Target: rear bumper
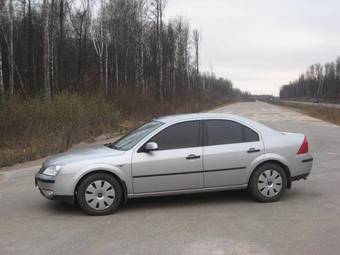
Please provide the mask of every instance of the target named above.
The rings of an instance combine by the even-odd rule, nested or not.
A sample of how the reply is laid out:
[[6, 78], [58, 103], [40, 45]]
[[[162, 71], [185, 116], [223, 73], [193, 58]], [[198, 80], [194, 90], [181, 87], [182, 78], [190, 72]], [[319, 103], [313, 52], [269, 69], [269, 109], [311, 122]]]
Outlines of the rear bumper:
[[55, 191], [54, 187], [55, 183], [55, 178], [54, 176], [50, 176], [39, 173], [38, 172], [35, 176], [35, 185], [39, 190], [42, 195], [46, 198], [52, 200], [58, 200], [63, 201], [69, 203], [73, 203], [74, 201], [74, 196], [65, 196], [55, 195]]
[[309, 173], [300, 175], [292, 177], [291, 178], [292, 183], [293, 181], [297, 181], [303, 179], [307, 179], [307, 178], [309, 174]]
[[307, 178], [309, 175], [313, 165], [313, 157], [309, 155], [306, 157], [301, 158], [303, 159], [299, 159], [299, 161], [296, 166], [295, 171], [295, 175], [291, 176], [291, 181], [297, 181], [303, 179], [307, 179]]
[[311, 162], [313, 161], [313, 157], [309, 157], [311, 158], [304, 159], [300, 162], [304, 163]]

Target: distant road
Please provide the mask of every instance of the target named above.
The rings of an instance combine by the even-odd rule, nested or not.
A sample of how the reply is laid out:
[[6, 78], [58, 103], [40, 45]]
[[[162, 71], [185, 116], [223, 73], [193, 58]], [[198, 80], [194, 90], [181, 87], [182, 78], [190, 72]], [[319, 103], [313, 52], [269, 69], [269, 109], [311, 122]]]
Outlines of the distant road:
[[336, 108], [340, 109], [340, 104], [323, 103], [319, 103], [307, 102], [296, 101], [286, 100], [280, 100], [280, 102], [295, 103], [306, 105], [316, 106], [320, 106], [332, 108]]
[[284, 107], [257, 101], [237, 103], [216, 109], [212, 112], [239, 114], [264, 123], [281, 131], [305, 133], [309, 140], [311, 152], [314, 158], [314, 167], [309, 178], [305, 181], [296, 182], [280, 201], [275, 203], [260, 203], [253, 201], [244, 191], [221, 192], [153, 198], [142, 198], [129, 201], [118, 210], [116, 214], [100, 217], [85, 216], [77, 207], [44, 199], [34, 186], [34, 175], [39, 168], [39, 164], [26, 166], [16, 170], [1, 172], [0, 187], [0, 255], [58, 255], [62, 254], [107, 255], [117, 254], [144, 255], [174, 254], [179, 255], [227, 254], [250, 255], [325, 254], [340, 254], [340, 169], [340, 127], [311, 117]]

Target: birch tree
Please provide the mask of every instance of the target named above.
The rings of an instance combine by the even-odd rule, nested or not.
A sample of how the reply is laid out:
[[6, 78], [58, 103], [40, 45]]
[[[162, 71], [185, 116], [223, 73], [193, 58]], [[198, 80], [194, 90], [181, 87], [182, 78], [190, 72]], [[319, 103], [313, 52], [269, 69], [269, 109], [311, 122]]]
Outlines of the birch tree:
[[109, 16], [108, 25], [108, 36], [109, 36], [112, 43], [112, 50], [113, 54], [111, 66], [112, 74], [114, 74], [114, 82], [117, 89], [119, 85], [119, 76], [118, 55], [118, 33], [119, 35], [118, 29], [119, 25], [118, 12], [118, 8], [116, 3], [112, 1], [111, 0], [108, 4], [108, 18]]
[[162, 104], [163, 104], [164, 98], [163, 91], [164, 93], [163, 84], [163, 47], [162, 43], [163, 23], [163, 10], [165, 6], [164, 0], [153, 0], [152, 5], [154, 9], [153, 12], [156, 28], [156, 52], [157, 56], [158, 80], [158, 85], [157, 83], [159, 94], [159, 99], [161, 103]]
[[[41, 95], [50, 100], [53, 95], [65, 90], [70, 90], [75, 93], [94, 92], [100, 89], [117, 100], [119, 105], [120, 94], [141, 94], [139, 96], [158, 100], [162, 104], [170, 100], [174, 102], [188, 93], [194, 94], [202, 92], [199, 81], [205, 84], [206, 91], [213, 90], [232, 95], [232, 83], [225, 79], [221, 80], [209, 73], [200, 73], [199, 64], [199, 42], [202, 36], [196, 31], [191, 31], [185, 18], [177, 18], [168, 22], [164, 20], [165, 0], [4, 0], [0, 1], [1, 16], [0, 27], [1, 66], [2, 68], [0, 93], [11, 95], [17, 93], [24, 96]], [[330, 87], [334, 92], [334, 85], [325, 84], [320, 93], [324, 94]], [[305, 77], [304, 90], [309, 91], [309, 80]], [[314, 82], [315, 89], [311, 90], [316, 94], [319, 86]], [[336, 71], [336, 82], [338, 82], [338, 71]]]
[[[104, 46], [107, 54], [106, 40], [105, 39], [104, 33], [104, 29], [105, 9], [106, 7], [103, 0], [101, 0], [100, 9], [100, 16], [98, 17], [97, 24], [93, 24], [92, 35], [92, 39], [94, 48], [96, 53], [98, 57], [99, 65], [100, 83], [105, 89], [105, 93], [108, 94], [108, 85], [106, 80], [104, 84], [104, 71], [103, 67], [104, 61], [103, 62], [104, 52]], [[107, 71], [107, 68], [104, 69]], [[107, 64], [106, 60], [105, 63]]]
[[84, 57], [83, 50], [83, 44], [86, 44], [87, 36], [87, 30], [89, 29], [90, 23], [88, 20], [91, 19], [90, 14], [90, 0], [80, 0], [80, 7], [76, 7], [72, 0], [67, 6], [71, 24], [76, 34], [77, 40], [77, 86], [79, 89], [81, 81], [83, 68], [82, 62]]
[[281, 87], [280, 92], [280, 97], [285, 98], [296, 98], [303, 97], [316, 98], [320, 98], [328, 100], [332, 100], [336, 99], [339, 95], [340, 85], [340, 58], [337, 58], [335, 62], [329, 62], [324, 65], [318, 63], [310, 66], [308, 70], [300, 75], [297, 80], [292, 81], [288, 84]]
[[200, 35], [198, 31], [199, 30], [193, 30], [193, 40], [195, 52], [195, 66], [196, 74], [199, 74], [199, 47], [200, 39]]

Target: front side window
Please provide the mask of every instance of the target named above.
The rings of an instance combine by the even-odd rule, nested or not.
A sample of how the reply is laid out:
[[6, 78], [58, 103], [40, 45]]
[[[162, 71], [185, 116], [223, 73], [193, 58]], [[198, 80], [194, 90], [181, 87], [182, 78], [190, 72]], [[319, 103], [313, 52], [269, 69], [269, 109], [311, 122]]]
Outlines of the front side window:
[[161, 131], [148, 141], [158, 143], [159, 150], [165, 150], [195, 147], [199, 146], [199, 121], [188, 121], [172, 125]]
[[164, 124], [164, 123], [157, 121], [151, 121], [134, 130], [121, 138], [115, 142], [111, 144], [106, 145], [113, 149], [121, 150], [126, 151], [132, 148], [138, 143], [146, 136]]
[[250, 129], [238, 123], [233, 121], [223, 120], [207, 120], [206, 123], [206, 139], [205, 144], [208, 146], [213, 145], [228, 144], [248, 142], [257, 141], [259, 140], [257, 133]]

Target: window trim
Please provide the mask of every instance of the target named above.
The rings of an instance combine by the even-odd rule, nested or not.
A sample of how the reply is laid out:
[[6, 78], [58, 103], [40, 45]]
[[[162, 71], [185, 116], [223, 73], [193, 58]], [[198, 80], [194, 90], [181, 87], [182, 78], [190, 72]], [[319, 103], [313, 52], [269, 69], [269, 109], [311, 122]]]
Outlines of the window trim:
[[[203, 146], [206, 147], [212, 146], [227, 145], [235, 144], [250, 143], [249, 141], [245, 141], [245, 136], [244, 127], [249, 129], [256, 133], [258, 140], [256, 141], [251, 141], [254, 142], [260, 142], [261, 140], [259, 133], [252, 128], [241, 123], [237, 121], [228, 119], [207, 119], [203, 120], [203, 135]], [[227, 121], [236, 123], [242, 126], [242, 130], [243, 142], [228, 143], [216, 144], [212, 145], [208, 145], [208, 125], [207, 127], [208, 121]]]
[[196, 120], [187, 120], [173, 123], [165, 127], [154, 134], [145, 142], [138, 148], [137, 153], [145, 153], [144, 148], [148, 142], [152, 142], [152, 140], [155, 136], [169, 128], [175, 125], [184, 123], [189, 122], [198, 122], [199, 127], [198, 134], [198, 145], [193, 147], [185, 147], [169, 149], [160, 149], [156, 151], [162, 151], [175, 150], [182, 149], [193, 148], [202, 147], [204, 143], [203, 124], [203, 120], [199, 119]]

